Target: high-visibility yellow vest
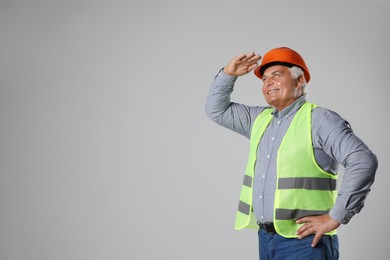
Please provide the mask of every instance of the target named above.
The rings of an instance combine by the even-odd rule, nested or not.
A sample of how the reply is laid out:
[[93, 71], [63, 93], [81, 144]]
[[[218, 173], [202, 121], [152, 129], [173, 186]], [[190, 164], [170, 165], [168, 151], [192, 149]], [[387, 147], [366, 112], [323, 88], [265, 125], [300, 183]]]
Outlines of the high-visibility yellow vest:
[[[337, 195], [336, 180], [337, 182], [337, 175], [326, 172], [319, 167], [315, 160], [312, 142], [311, 127], [311, 114], [312, 110], [316, 105], [306, 102], [297, 112], [290, 125], [282, 141], [277, 154], [277, 178], [274, 207], [274, 225], [277, 233], [285, 237], [292, 238], [297, 237], [296, 233], [300, 226], [294, 222], [300, 218], [306, 216], [320, 215], [328, 213], [333, 206]], [[255, 168], [256, 163], [263, 163], [257, 160], [257, 153], [259, 142], [267, 127], [272, 119], [272, 108], [263, 111], [256, 119], [252, 128], [250, 140], [250, 152], [240, 196], [239, 206], [237, 211], [235, 229], [252, 228], [258, 229], [257, 221], [252, 209], [252, 191]], [[335, 229], [327, 234], [331, 235], [336, 233]]]

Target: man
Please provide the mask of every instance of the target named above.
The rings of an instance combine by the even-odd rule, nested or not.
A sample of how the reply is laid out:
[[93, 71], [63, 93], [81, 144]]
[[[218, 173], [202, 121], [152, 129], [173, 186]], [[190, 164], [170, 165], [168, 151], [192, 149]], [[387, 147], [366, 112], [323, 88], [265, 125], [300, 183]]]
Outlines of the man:
[[[260, 65], [261, 56], [253, 52], [240, 55], [232, 59], [217, 75], [211, 87], [206, 104], [206, 113], [213, 121], [250, 139], [250, 152], [236, 217], [235, 229], [254, 228], [259, 229], [259, 259], [338, 259], [338, 238], [335, 230], [342, 224], [347, 224], [351, 218], [363, 208], [365, 199], [373, 182], [378, 163], [376, 157], [364, 143], [353, 132], [349, 124], [335, 112], [317, 106], [306, 101], [306, 85], [310, 80], [310, 73], [301, 55], [290, 48], [283, 47], [273, 49], [266, 53]], [[229, 101], [236, 79], [252, 71], [263, 81], [262, 93], [269, 107], [243, 105]], [[339, 163], [345, 167], [343, 181], [338, 196], [336, 188], [337, 170]]]

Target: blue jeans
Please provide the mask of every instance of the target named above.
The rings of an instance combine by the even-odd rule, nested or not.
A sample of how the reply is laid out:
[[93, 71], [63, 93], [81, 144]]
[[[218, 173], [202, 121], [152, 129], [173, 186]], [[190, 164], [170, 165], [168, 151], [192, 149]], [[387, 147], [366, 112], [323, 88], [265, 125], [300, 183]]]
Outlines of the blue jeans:
[[324, 235], [314, 248], [311, 247], [311, 243], [315, 235], [312, 235], [301, 239], [289, 238], [285, 238], [277, 234], [267, 233], [263, 230], [259, 230], [259, 256], [261, 260], [307, 260], [335, 260], [339, 259], [339, 244], [337, 235], [330, 236]]

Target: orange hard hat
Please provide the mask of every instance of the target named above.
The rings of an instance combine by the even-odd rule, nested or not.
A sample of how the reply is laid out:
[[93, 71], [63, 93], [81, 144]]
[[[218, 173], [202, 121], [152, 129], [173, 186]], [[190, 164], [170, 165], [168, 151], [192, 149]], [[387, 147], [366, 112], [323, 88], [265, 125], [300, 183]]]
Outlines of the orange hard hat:
[[282, 65], [286, 66], [291, 67], [295, 65], [299, 67], [304, 71], [304, 75], [307, 83], [310, 81], [310, 74], [308, 69], [303, 59], [300, 54], [293, 50], [287, 47], [280, 47], [271, 50], [265, 54], [262, 60], [261, 65], [257, 67], [254, 71], [255, 75], [261, 79], [262, 79], [263, 73], [268, 67], [275, 65]]

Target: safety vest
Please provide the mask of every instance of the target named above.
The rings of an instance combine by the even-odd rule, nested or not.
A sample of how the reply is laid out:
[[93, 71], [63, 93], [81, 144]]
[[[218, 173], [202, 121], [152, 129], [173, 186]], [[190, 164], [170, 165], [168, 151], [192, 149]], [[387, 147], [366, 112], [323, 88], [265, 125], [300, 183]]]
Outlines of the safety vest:
[[[296, 232], [302, 224], [295, 224], [296, 220], [305, 216], [309, 216], [320, 215], [328, 213], [333, 206], [337, 195], [336, 180], [337, 182], [337, 175], [326, 172], [319, 167], [315, 160], [312, 142], [311, 127], [311, 114], [312, 110], [316, 105], [306, 102], [297, 112], [279, 147], [276, 164], [277, 178], [274, 207], [274, 225], [278, 234], [290, 238], [297, 237]], [[263, 111], [256, 119], [252, 128], [250, 140], [250, 152], [240, 196], [239, 206], [237, 211], [235, 229], [251, 228], [258, 229], [257, 221], [253, 212], [252, 201], [252, 191], [255, 168], [256, 163], [262, 163], [261, 161], [257, 162], [257, 153], [259, 142], [266, 129], [273, 117], [272, 113], [273, 109], [271, 108]], [[336, 233], [335, 229], [327, 234], [331, 235]]]

